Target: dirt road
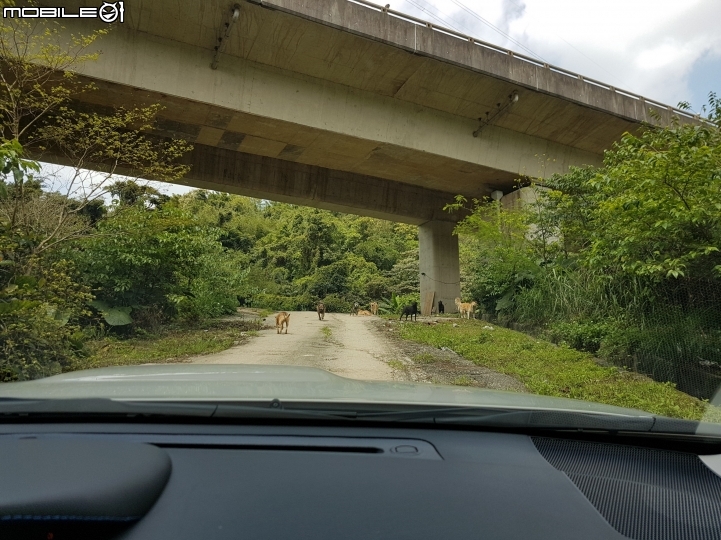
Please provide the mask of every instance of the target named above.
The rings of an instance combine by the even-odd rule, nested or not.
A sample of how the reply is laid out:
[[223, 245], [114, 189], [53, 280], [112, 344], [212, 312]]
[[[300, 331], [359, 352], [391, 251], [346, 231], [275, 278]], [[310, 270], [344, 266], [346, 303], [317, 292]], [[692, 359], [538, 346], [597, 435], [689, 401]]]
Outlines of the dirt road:
[[[396, 346], [384, 339], [369, 323], [369, 317], [332, 313], [326, 314], [325, 320], [319, 321], [316, 312], [292, 312], [288, 334], [277, 335], [275, 328], [262, 330], [247, 343], [216, 354], [190, 359], [194, 363], [233, 364], [279, 364], [318, 367], [348, 378], [368, 380], [404, 380], [408, 378], [403, 370], [393, 369], [387, 362], [398, 359], [402, 354]], [[266, 324], [274, 326], [274, 315], [266, 318]]]
[[[315, 312], [292, 312], [288, 334], [276, 335], [274, 314], [265, 319], [265, 324], [274, 327], [264, 329], [244, 343], [219, 353], [188, 359], [194, 363], [233, 364], [279, 364], [317, 367], [345, 377], [364, 380], [409, 381], [460, 385], [519, 392], [528, 391], [523, 384], [511, 377], [475, 364], [447, 349], [440, 349], [402, 339], [398, 336], [399, 324], [432, 324], [432, 319], [421, 318], [418, 322], [402, 322], [378, 318], [331, 313], [325, 315], [325, 321], [319, 321]], [[254, 312], [246, 310], [243, 316], [254, 316]]]

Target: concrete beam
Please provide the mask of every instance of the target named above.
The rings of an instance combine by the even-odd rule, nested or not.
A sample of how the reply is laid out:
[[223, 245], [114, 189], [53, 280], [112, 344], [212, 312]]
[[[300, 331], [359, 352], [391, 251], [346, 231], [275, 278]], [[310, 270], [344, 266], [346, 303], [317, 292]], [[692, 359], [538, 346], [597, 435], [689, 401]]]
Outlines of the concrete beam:
[[430, 58], [463, 69], [490, 76], [533, 91], [576, 103], [585, 107], [635, 122], [654, 122], [658, 119], [667, 125], [675, 115], [683, 121], [696, 122], [692, 115], [669, 106], [661, 104], [568, 71], [545, 64], [540, 60], [532, 62], [523, 55], [469, 38], [438, 31], [435, 23], [423, 25], [346, 0], [246, 0], [246, 2], [300, 17], [369, 39], [375, 40], [412, 53], [417, 56]]
[[[496, 171], [506, 185], [509, 176], [545, 177], [566, 171], [570, 165], [598, 165], [602, 159], [598, 154], [498, 126], [487, 126], [477, 139], [471, 135], [478, 126], [477, 120], [387, 96], [236, 57], [223, 59], [217, 70], [210, 70], [207, 49], [120, 27], [103, 38], [101, 59], [83, 66], [83, 74], [90, 78], [185, 100], [186, 123], [195, 125], [199, 131], [218, 130], [242, 135], [263, 120], [282, 123], [283, 129], [263, 140], [263, 153], [280, 155], [288, 144], [298, 148], [299, 160], [331, 168], [427, 185], [429, 176], [437, 189], [477, 196], [484, 194], [475, 175], [478, 170], [485, 184], [494, 177], [480, 169]], [[211, 123], [204, 114], [208, 106], [219, 107], [232, 112], [221, 126]], [[457, 180], [453, 186], [445, 183], [441, 175], [443, 167]]]
[[449, 222], [450, 229], [461, 214], [444, 212], [442, 207], [453, 200], [454, 194], [386, 180], [369, 176], [344, 172], [267, 157], [200, 145], [196, 145], [186, 162], [192, 166], [190, 172], [181, 182], [189, 186], [302, 205], [417, 225], [433, 220], [433, 223]]

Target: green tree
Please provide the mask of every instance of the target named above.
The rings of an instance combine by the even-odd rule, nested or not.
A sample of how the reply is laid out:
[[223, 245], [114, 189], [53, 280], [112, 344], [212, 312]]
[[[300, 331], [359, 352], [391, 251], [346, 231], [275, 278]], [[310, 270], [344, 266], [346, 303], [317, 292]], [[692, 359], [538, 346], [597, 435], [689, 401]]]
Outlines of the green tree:
[[111, 307], [132, 308], [132, 318], [152, 326], [175, 316], [193, 319], [215, 316], [234, 311], [244, 272], [235, 259], [226, 253], [218, 239], [220, 234], [218, 230], [200, 225], [194, 218], [176, 204], [168, 203], [157, 209], [149, 209], [140, 204], [115, 212], [98, 225], [98, 234], [82, 243], [81, 249], [72, 254], [85, 283], [90, 285], [98, 300]]
[[[92, 299], [88, 287], [80, 282], [71, 260], [79, 242], [96, 234], [107, 213], [102, 198], [118, 174], [172, 181], [186, 173], [187, 167], [177, 162], [191, 147], [183, 140], [162, 141], [147, 135], [159, 110], [157, 106], [127, 110], [118, 109], [108, 114], [76, 111], [69, 106], [82, 94], [95, 90], [75, 74], [83, 64], [96, 59], [98, 54], [87, 52], [108, 30], [104, 29], [85, 35], [69, 35], [56, 21], [31, 21], [11, 18], [0, 25], [0, 109], [3, 173], [0, 179], [0, 277], [0, 305], [5, 314], [0, 325], [2, 356], [9, 360], [0, 367], [11, 379], [40, 376], [70, 365], [79, 348], [78, 324], [87, 313], [86, 303]], [[72, 166], [56, 176], [47, 169], [22, 159], [23, 149], [26, 154], [49, 160], [59, 158]], [[60, 287], [65, 289], [66, 295], [59, 294]]]
[[99, 54], [89, 50], [110, 30], [106, 28], [86, 34], [70, 34], [55, 20], [32, 21], [12, 18], [0, 24], [0, 101], [1, 139], [18, 141], [30, 155], [50, 161], [59, 158], [70, 165], [57, 179], [46, 170], [32, 177], [14, 177], [5, 189], [13, 192], [1, 202], [0, 213], [9, 218], [12, 227], [33, 231], [35, 240], [29, 252], [35, 256], [91, 233], [93, 222], [102, 217], [101, 200], [119, 173], [132, 177], [174, 181], [184, 175], [189, 167], [178, 163], [179, 158], [190, 150], [191, 146], [183, 140], [160, 140], [146, 134], [152, 127], [160, 106], [129, 109], [117, 109], [109, 113], [81, 112], [69, 106], [83, 94], [96, 91], [93, 85], [85, 83], [77, 74], [84, 64], [96, 60]]
[[666, 128], [649, 127], [639, 136], [628, 134], [606, 155], [604, 168], [587, 181], [597, 205], [594, 212], [595, 226], [592, 230], [588, 260], [589, 264], [605, 268], [616, 268], [624, 272], [659, 279], [721, 276], [721, 259], [719, 252], [721, 241], [721, 133], [718, 127], [710, 125], [677, 125]]
[[499, 201], [493, 201], [488, 198], [481, 200], [475, 199], [470, 201], [459, 195], [454, 203], [447, 205], [446, 209], [452, 211], [464, 209], [468, 215], [456, 227], [455, 233], [469, 238], [464, 247], [464, 259], [468, 266], [463, 272], [467, 280], [463, 285], [464, 290], [481, 306], [483, 313], [510, 315], [513, 311], [517, 294], [523, 290], [532, 286], [544, 257], [543, 241], [538, 242], [529, 231], [529, 211], [521, 209], [507, 209], [502, 207]]
[[110, 30], [106, 28], [82, 35], [74, 34], [67, 37], [62, 26], [56, 21], [48, 20], [40, 23], [26, 19], [12, 18], [4, 19], [0, 29], [0, 99], [1, 137], [6, 140], [16, 139], [25, 144], [47, 116], [68, 102], [72, 97], [93, 89], [92, 85], [83, 82], [77, 75], [78, 69], [85, 63], [98, 58], [98, 53], [89, 51], [90, 47]]
[[[80, 347], [79, 318], [87, 313], [86, 303], [92, 298], [87, 288], [76, 281], [73, 265], [67, 261], [43, 262], [34, 253], [34, 247], [42, 235], [37, 230], [16, 226], [25, 216], [0, 213], [0, 380], [25, 380], [54, 374], [69, 366]], [[10, 199], [38, 197], [39, 190], [32, 175], [39, 170], [38, 163], [22, 159], [22, 148], [16, 140], [0, 143], [0, 209]], [[26, 209], [23, 205], [14, 208]], [[29, 186], [33, 189], [20, 189]]]
[[272, 205], [267, 215], [272, 219], [277, 220], [277, 227], [259, 242], [258, 254], [266, 267], [283, 269], [283, 281], [289, 282], [314, 272], [316, 268], [328, 265], [337, 260], [342, 247], [341, 242], [342, 238], [337, 221], [331, 213], [315, 209], [285, 205]]
[[397, 295], [405, 295], [417, 292], [419, 291], [420, 283], [419, 256], [417, 247], [416, 249], [407, 251], [402, 254], [390, 270], [384, 273], [388, 281], [391, 292]]
[[[495, 299], [497, 311], [515, 320], [539, 326], [549, 337], [596, 353], [623, 366], [631, 366], [660, 380], [676, 382], [688, 391], [709, 398], [702, 370], [721, 362], [721, 252], [721, 109], [717, 97], [711, 93], [708, 121], [692, 123], [675, 122], [667, 126], [645, 125], [637, 134], [626, 134], [605, 155], [602, 168], [576, 168], [545, 181], [538, 202], [517, 215], [518, 226], [510, 224], [493, 227], [494, 219], [504, 219], [503, 211], [494, 218], [490, 206], [476, 205], [470, 217], [460, 225], [459, 232], [473, 236], [475, 257], [470, 257], [470, 289], [478, 300], [485, 301], [487, 310]], [[516, 292], [502, 293], [508, 286]]]

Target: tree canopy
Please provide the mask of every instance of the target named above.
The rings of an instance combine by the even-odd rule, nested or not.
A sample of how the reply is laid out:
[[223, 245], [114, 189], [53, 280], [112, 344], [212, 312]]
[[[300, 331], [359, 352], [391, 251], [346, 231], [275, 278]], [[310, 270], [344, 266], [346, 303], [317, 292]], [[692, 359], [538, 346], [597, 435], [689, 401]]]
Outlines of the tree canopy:
[[[712, 92], [706, 121], [675, 122], [667, 126], [645, 125], [636, 133], [626, 133], [604, 156], [602, 167], [573, 168], [566, 174], [554, 176], [534, 187], [538, 200], [518, 213], [491, 201], [473, 201], [470, 216], [459, 225], [464, 261], [464, 289], [482, 305], [486, 316], [531, 327], [555, 339], [598, 354], [621, 365], [631, 365], [662, 380], [671, 380], [704, 397], [713, 375], [696, 371], [721, 366], [721, 161], [721, 103]], [[469, 203], [460, 197], [452, 207]], [[696, 373], [689, 382], [682, 373]]]

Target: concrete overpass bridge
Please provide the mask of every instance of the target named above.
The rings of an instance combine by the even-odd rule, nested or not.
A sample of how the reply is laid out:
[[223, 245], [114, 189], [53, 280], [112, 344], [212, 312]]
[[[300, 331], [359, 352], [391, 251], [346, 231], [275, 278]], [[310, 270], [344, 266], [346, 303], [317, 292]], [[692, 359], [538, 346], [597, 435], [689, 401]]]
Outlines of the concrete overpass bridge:
[[[450, 308], [459, 292], [458, 241], [451, 233], [457, 217], [441, 210], [457, 194], [480, 198], [497, 189], [509, 194], [520, 176], [541, 178], [566, 171], [570, 165], [599, 165], [603, 152], [624, 133], [651, 119], [651, 109], [664, 122], [687, 113], [455, 32], [360, 0], [233, 0], [125, 0], [125, 21], [99, 42], [101, 59], [84, 67], [83, 75], [95, 82], [100, 91], [83, 96], [84, 106], [99, 108], [159, 103], [165, 107], [157, 124], [157, 135], [184, 138], [196, 144], [188, 159], [193, 168], [183, 182], [191, 186], [410, 223], [419, 226], [422, 299], [432, 294]], [[42, 5], [74, 11], [81, 6], [100, 6], [97, 0], [45, 0]], [[66, 21], [69, 31], [100, 26], [99, 20]]]

